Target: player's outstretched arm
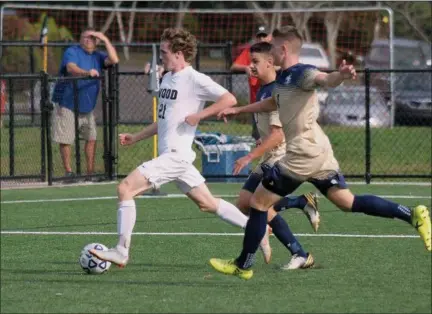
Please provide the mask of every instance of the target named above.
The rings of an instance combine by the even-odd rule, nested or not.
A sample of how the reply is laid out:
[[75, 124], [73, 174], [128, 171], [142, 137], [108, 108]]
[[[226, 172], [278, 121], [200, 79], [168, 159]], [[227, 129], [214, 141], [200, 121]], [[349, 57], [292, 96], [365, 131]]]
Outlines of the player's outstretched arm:
[[245, 156], [238, 159], [235, 163], [233, 173], [235, 175], [239, 174], [244, 167], [252, 161], [260, 157], [269, 151], [276, 147], [283, 142], [284, 138], [284, 134], [282, 128], [278, 126], [272, 125], [270, 127], [270, 134], [264, 140], [260, 145], [253, 149], [250, 153]]
[[142, 129], [140, 132], [132, 134], [125, 133], [119, 134], [119, 139], [122, 146], [132, 145], [137, 142], [148, 138], [152, 136], [157, 134], [157, 122], [156, 122]]
[[332, 88], [336, 87], [341, 84], [344, 80], [349, 79], [355, 79], [357, 75], [355, 68], [351, 65], [347, 65], [345, 60], [343, 60], [339, 68], [339, 70], [331, 73], [319, 72], [315, 77], [315, 83], [323, 87], [328, 87]]
[[244, 106], [232, 108], [228, 108], [221, 111], [217, 114], [217, 118], [226, 120], [226, 117], [233, 115], [236, 115], [240, 113], [249, 113], [264, 112], [268, 112], [273, 111], [277, 109], [277, 107], [276, 103], [272, 97], [270, 97], [258, 102], [257, 102]]
[[236, 105], [237, 101], [235, 97], [230, 92], [226, 92], [217, 99], [215, 103], [198, 113], [191, 115], [187, 116], [185, 120], [189, 125], [197, 125], [201, 119], [205, 119], [209, 117], [214, 116], [225, 109]]

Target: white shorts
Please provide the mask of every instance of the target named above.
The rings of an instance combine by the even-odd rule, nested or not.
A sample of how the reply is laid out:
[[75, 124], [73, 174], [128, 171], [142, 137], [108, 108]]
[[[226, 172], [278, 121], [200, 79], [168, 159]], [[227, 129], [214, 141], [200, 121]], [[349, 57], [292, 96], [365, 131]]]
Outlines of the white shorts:
[[193, 188], [198, 186], [205, 182], [204, 178], [193, 164], [183, 158], [177, 153], [166, 153], [158, 157], [142, 164], [137, 168], [143, 176], [144, 176], [152, 183], [155, 188], [159, 188], [163, 184], [174, 181], [179, 189], [186, 194]]

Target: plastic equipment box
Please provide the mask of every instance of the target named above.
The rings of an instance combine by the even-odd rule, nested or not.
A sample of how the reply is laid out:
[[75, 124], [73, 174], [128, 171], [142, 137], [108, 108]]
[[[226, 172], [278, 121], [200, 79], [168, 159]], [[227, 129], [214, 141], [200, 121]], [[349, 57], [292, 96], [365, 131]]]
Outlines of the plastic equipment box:
[[204, 177], [209, 176], [221, 176], [216, 178], [215, 177], [207, 178], [207, 181], [212, 182], [242, 182], [246, 180], [245, 176], [249, 175], [250, 169], [250, 165], [242, 169], [240, 173], [241, 177], [233, 177], [233, 170], [235, 161], [240, 158], [246, 155], [250, 152], [250, 145], [243, 143], [238, 143], [234, 144], [224, 144], [202, 145], [202, 174]]

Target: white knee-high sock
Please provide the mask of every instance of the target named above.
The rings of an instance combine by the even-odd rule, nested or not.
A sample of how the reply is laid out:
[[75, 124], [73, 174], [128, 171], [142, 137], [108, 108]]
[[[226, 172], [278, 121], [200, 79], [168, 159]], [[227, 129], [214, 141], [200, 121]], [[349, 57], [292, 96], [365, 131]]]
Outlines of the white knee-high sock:
[[119, 207], [117, 213], [117, 230], [119, 237], [119, 241], [116, 247], [123, 255], [128, 256], [131, 241], [131, 237], [132, 233], [136, 220], [136, 206], [134, 200], [128, 200], [119, 202]]
[[222, 199], [220, 199], [219, 205], [217, 210], [216, 213], [221, 219], [230, 223], [236, 226], [238, 226], [244, 229], [246, 226], [246, 222], [247, 224], [248, 217], [241, 212], [237, 207], [230, 203]]

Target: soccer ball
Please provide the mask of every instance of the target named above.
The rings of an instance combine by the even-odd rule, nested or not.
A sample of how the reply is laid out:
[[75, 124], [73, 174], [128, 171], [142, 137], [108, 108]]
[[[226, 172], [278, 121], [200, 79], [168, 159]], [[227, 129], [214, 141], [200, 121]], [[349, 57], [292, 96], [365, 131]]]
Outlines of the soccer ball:
[[105, 251], [109, 249], [102, 244], [98, 243], [92, 243], [87, 245], [82, 249], [80, 257], [79, 262], [82, 268], [86, 273], [91, 274], [101, 274], [105, 272], [110, 268], [111, 264], [110, 262], [100, 260], [89, 252], [90, 249]]

